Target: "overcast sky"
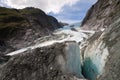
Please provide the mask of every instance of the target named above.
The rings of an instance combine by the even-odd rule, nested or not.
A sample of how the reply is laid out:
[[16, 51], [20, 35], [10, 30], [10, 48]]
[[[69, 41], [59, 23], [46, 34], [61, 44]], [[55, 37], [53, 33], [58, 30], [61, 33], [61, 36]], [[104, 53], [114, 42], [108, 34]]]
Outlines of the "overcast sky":
[[51, 15], [57, 18], [59, 21], [66, 22], [70, 23], [79, 22], [83, 19], [87, 11], [97, 0], [0, 0], [0, 6], [9, 7], [21, 9], [21, 8], [30, 7], [35, 7], [41, 9], [46, 12], [46, 13]]

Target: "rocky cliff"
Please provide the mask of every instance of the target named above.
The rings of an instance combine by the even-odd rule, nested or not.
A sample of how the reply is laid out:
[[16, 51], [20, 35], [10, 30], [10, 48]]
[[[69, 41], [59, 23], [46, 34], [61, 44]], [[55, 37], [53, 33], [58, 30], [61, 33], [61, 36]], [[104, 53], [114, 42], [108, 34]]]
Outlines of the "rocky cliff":
[[[89, 39], [88, 42], [87, 46], [84, 51], [84, 59], [83, 72], [85, 72], [84, 75], [87, 78], [91, 80], [119, 80], [120, 78], [119, 74], [120, 70], [119, 68], [120, 64], [119, 65], [120, 57], [120, 34], [119, 36], [120, 32], [120, 19], [119, 19], [112, 24], [104, 31], [103, 32], [95, 33], [95, 35], [91, 36], [93, 37]], [[86, 73], [87, 71], [87, 75]], [[98, 34], [100, 35], [97, 35]]]
[[84, 29], [92, 30], [90, 29], [95, 30], [99, 30], [99, 29], [107, 27], [113, 22], [117, 19], [119, 18], [120, 14], [120, 0], [98, 0], [97, 3], [92, 6], [88, 11], [86, 15], [86, 16], [82, 22], [81, 27]]
[[51, 32], [57, 28], [60, 28], [61, 26], [55, 18], [46, 14], [42, 11], [40, 9], [29, 7], [31, 8], [19, 9], [21, 10], [14, 9], [10, 9], [2, 7], [0, 7], [0, 50], [3, 54], [3, 52], [5, 53], [16, 50], [17, 49], [18, 49], [32, 45], [34, 41], [35, 40], [43, 36], [51, 34]]
[[[82, 49], [84, 49], [81, 53], [85, 54], [84, 55], [83, 66], [83, 74], [87, 79], [94, 80], [120, 80], [120, 75], [119, 77], [120, 71], [120, 51], [120, 10], [120, 0], [98, 0], [98, 2], [94, 5], [92, 7], [88, 12], [86, 17], [85, 18], [82, 23], [82, 28], [85, 29], [90, 29], [97, 30], [95, 34], [87, 40], [86, 44], [88, 44]], [[99, 29], [101, 28], [105, 28], [103, 30]]]

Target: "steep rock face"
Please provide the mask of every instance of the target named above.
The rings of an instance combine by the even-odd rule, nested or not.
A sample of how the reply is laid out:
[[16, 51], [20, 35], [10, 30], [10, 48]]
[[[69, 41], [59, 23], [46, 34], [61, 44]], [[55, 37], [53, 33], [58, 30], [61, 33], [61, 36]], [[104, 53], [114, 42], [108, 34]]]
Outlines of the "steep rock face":
[[107, 27], [118, 18], [120, 18], [117, 16], [120, 16], [119, 13], [120, 15], [120, 0], [98, 0], [97, 3], [92, 6], [89, 10], [86, 16], [82, 22], [81, 28], [82, 27], [84, 29], [92, 30], [90, 29], [95, 30], [100, 30], [98, 29], [105, 27], [103, 28]]
[[119, 77], [120, 71], [120, 66], [119, 68], [120, 64], [119, 62], [120, 60], [120, 17], [118, 20], [113, 23], [115, 24], [110, 25], [110, 27], [107, 31], [106, 29], [106, 33], [104, 39], [103, 39], [106, 44], [106, 45], [108, 48], [109, 56], [107, 56], [107, 60], [104, 68], [105, 71], [103, 73], [98, 79], [99, 80], [120, 80], [120, 75]]
[[[119, 19], [116, 21], [107, 28], [102, 34], [100, 33], [99, 33], [100, 35], [96, 37], [94, 34], [90, 40], [88, 40], [88, 44], [84, 52], [84, 60], [83, 71], [84, 73], [85, 71], [84, 76], [87, 78], [91, 80], [119, 80], [120, 78], [119, 73], [120, 75], [120, 67], [119, 69], [120, 63], [119, 64], [120, 59], [120, 19]], [[91, 41], [92, 39], [92, 43]]]
[[97, 30], [93, 36], [88, 39], [86, 43], [88, 45], [84, 47], [81, 53], [85, 54], [84, 55], [83, 59], [83, 75], [87, 78], [91, 80], [120, 80], [120, 75], [119, 77], [120, 71], [119, 65], [120, 66], [119, 60], [120, 62], [120, 10], [120, 0], [98, 0], [98, 2], [94, 5], [91, 8], [88, 12], [86, 16], [81, 25], [83, 29], [96, 30]]
[[[37, 49], [29, 50], [23, 53], [12, 56], [11, 57], [8, 61], [8, 62], [1, 66], [0, 71], [0, 80], [84, 80], [82, 74], [81, 75], [81, 70], [80, 57], [79, 59], [80, 54], [79, 47], [77, 43], [73, 42], [68, 42], [64, 43], [59, 43], [50, 46], [38, 48]], [[69, 50], [72, 50], [72, 52], [69, 52]], [[71, 57], [74, 56], [76, 57]], [[79, 58], [76, 58], [77, 57]], [[82, 79], [79, 79], [80, 78]]]
[[0, 49], [4, 50], [0, 52], [2, 52], [7, 53], [11, 51], [13, 51], [17, 49], [21, 49], [20, 48], [32, 45], [32, 44], [36, 39], [49, 34], [51, 33], [51, 31], [55, 30], [57, 28], [61, 27], [57, 20], [54, 17], [47, 15], [42, 11], [38, 9], [34, 8], [27, 8], [20, 10], [14, 9], [10, 9], [2, 7], [0, 7]]

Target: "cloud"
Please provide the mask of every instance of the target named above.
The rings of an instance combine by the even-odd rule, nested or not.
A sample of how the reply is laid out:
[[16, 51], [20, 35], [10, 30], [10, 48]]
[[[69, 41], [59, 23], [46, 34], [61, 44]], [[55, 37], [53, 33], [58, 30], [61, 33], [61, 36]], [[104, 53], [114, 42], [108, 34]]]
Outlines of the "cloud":
[[98, 0], [81, 0], [81, 3], [92, 4], [96, 3]]
[[96, 3], [97, 0], [81, 0], [79, 1], [75, 4], [71, 6], [64, 6], [62, 12], [57, 13], [59, 14], [50, 13], [48, 14], [54, 16], [55, 17], [60, 21], [64, 22], [71, 23], [81, 22], [84, 18], [89, 8], [95, 3]]
[[[46, 12], [47, 13], [51, 12], [56, 13], [57, 13], [61, 12], [63, 7], [67, 5], [67, 6], [71, 6], [78, 2], [79, 1], [81, 0], [0, 0], [0, 5], [4, 6], [2, 5], [5, 4], [4, 7], [6, 5], [12, 7], [13, 8], [22, 9], [20, 8], [30, 7], [34, 7], [39, 8]], [[2, 3], [4, 4], [1, 4]]]
[[7, 5], [6, 5], [4, 1], [5, 0], [0, 0], [0, 6], [11, 7]]
[[3, 6], [15, 8], [22, 9], [20, 8], [31, 7], [35, 7], [41, 9], [46, 12], [46, 13], [55, 17], [60, 21], [69, 23], [73, 23], [82, 21], [86, 14], [86, 13], [91, 6], [98, 1], [96, 0], [0, 0], [0, 5]]

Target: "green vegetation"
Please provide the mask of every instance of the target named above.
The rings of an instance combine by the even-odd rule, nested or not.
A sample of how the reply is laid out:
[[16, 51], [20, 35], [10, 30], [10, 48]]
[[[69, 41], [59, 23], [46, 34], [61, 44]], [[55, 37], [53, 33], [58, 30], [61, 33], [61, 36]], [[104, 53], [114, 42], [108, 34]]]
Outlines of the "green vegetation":
[[[30, 7], [28, 8], [18, 10], [16, 9], [9, 9], [4, 7], [0, 7], [0, 28], [13, 27], [19, 27], [25, 25], [26, 25], [27, 21], [26, 23], [27, 19], [26, 21], [28, 15], [29, 16], [32, 15], [30, 16], [36, 16], [41, 14], [41, 16], [44, 15], [42, 16], [46, 15], [42, 10], [35, 8]], [[31, 17], [33, 18], [35, 17]]]
[[41, 10], [36, 8], [30, 7], [26, 8], [20, 10], [21, 14], [25, 14], [30, 15], [28, 14], [32, 15], [36, 15], [39, 14], [37, 15], [41, 14], [45, 15], [45, 13]]
[[25, 20], [23, 16], [22, 18], [22, 16], [18, 10], [14, 9], [10, 9], [2, 7], [0, 7], [0, 28], [10, 27], [14, 27], [21, 26], [21, 24], [25, 23]]

